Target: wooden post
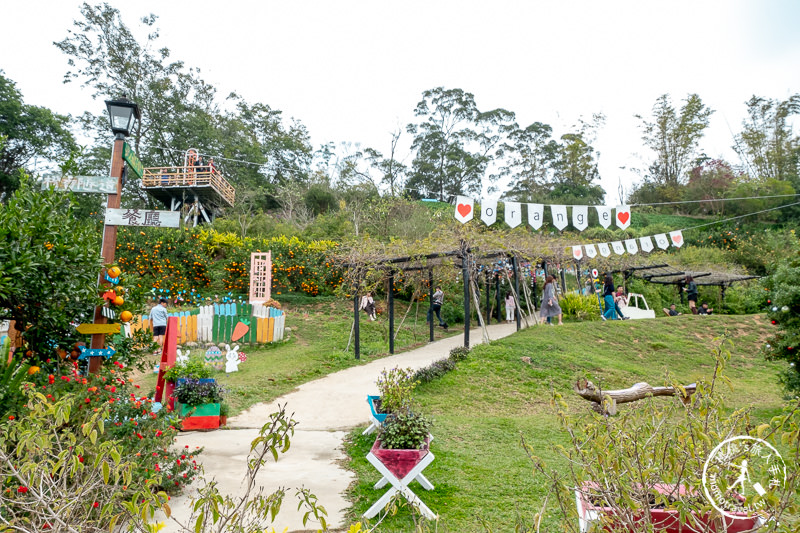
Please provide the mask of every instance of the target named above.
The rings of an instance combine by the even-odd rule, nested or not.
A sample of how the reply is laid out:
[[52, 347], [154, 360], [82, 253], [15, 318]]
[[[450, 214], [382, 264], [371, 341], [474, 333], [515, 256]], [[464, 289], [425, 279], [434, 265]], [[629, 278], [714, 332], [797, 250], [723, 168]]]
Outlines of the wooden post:
[[500, 311], [501, 303], [500, 280], [499, 274], [495, 273], [495, 290], [496, 304], [497, 314], [496, 316], [498, 323], [502, 323], [501, 309]]
[[469, 332], [471, 317], [469, 287], [470, 278], [469, 271], [469, 259], [468, 252], [464, 249], [462, 257], [462, 270], [464, 289], [464, 347], [469, 348]]
[[521, 328], [520, 317], [520, 311], [521, 302], [519, 298], [519, 283], [518, 268], [516, 256], [512, 256], [511, 260], [514, 277], [514, 288], [517, 299], [515, 311], [516, 328], [518, 332]]
[[434, 317], [433, 308], [433, 294], [434, 290], [433, 283], [433, 278], [432, 269], [429, 269], [429, 308], [428, 315], [430, 319], [429, 324], [429, 333], [430, 335], [429, 342], [434, 342], [434, 328], [433, 321]]
[[357, 289], [354, 296], [354, 336], [355, 334], [354, 345], [355, 359], [360, 360], [360, 336], [359, 311], [360, 313], [359, 304], [359, 297]]
[[389, 324], [389, 350], [390, 354], [394, 354], [394, 301], [393, 296], [394, 276], [393, 273], [389, 275], [387, 296], [388, 302]]
[[582, 287], [580, 270], [580, 266], [579, 262], [576, 262], [575, 265], [576, 277], [578, 285], [578, 294], [582, 294]]
[[[122, 183], [122, 175], [125, 162], [122, 157], [123, 148], [125, 140], [123, 135], [117, 134], [113, 146], [111, 158], [111, 169], [110, 176], [117, 179], [117, 189], [116, 194], [109, 194], [107, 198], [107, 208], [119, 208], [121, 203]], [[117, 225], [104, 225], [101, 253], [104, 264], [110, 264], [114, 263], [117, 237]], [[90, 345], [91, 349], [101, 349], [105, 347], [105, 333], [92, 334]], [[103, 363], [103, 357], [89, 357], [89, 373], [98, 373]], [[102, 306], [97, 306], [95, 310], [93, 324], [106, 324], [107, 320], [102, 311]], [[104, 280], [105, 268], [99, 274], [99, 283], [109, 285]]]
[[486, 323], [488, 326], [491, 322], [490, 294], [491, 290], [490, 279], [490, 273], [491, 272], [487, 271], [485, 277], [486, 304]]
[[566, 285], [565, 270], [566, 269], [561, 266], [560, 271], [562, 294], [566, 294]]

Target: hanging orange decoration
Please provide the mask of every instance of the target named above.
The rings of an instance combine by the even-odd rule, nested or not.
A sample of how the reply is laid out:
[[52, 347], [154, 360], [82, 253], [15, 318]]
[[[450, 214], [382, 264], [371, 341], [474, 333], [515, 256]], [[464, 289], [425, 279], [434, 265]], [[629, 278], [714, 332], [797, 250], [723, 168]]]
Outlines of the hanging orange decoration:
[[129, 322], [133, 317], [133, 315], [130, 311], [126, 310], [120, 313], [120, 320], [125, 323]]
[[124, 301], [124, 299], [120, 296], [116, 296], [113, 300], [114, 305], [120, 306], [123, 305]]
[[121, 270], [117, 266], [113, 266], [107, 270], [107, 274], [112, 278], [116, 278], [121, 274]]

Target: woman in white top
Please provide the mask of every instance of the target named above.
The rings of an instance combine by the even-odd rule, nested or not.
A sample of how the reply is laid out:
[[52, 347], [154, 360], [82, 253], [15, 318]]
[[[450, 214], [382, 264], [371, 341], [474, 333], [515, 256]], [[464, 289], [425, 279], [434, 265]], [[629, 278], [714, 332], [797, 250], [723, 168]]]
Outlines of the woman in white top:
[[508, 292], [505, 299], [506, 321], [508, 323], [512, 323], [515, 319], [515, 315], [516, 303], [514, 298], [512, 294]]

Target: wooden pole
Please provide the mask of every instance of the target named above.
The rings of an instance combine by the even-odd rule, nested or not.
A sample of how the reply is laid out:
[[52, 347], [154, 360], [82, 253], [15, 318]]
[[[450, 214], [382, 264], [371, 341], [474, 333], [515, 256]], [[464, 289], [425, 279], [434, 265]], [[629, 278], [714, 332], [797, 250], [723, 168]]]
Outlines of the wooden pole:
[[469, 348], [469, 333], [471, 317], [469, 287], [470, 280], [469, 269], [469, 257], [468, 252], [464, 251], [462, 258], [462, 270], [464, 289], [464, 347]]
[[[125, 162], [122, 158], [123, 147], [125, 140], [123, 135], [117, 134], [112, 149], [110, 177], [117, 179], [117, 190], [115, 194], [109, 194], [107, 198], [107, 208], [119, 208], [121, 203], [122, 183], [122, 175]], [[108, 265], [114, 263], [117, 237], [117, 225], [104, 225], [101, 253], [104, 263]], [[101, 349], [105, 347], [105, 333], [92, 334], [90, 345], [91, 349]], [[89, 357], [89, 373], [98, 373], [103, 363], [103, 357]], [[102, 306], [96, 306], [93, 323], [98, 324], [106, 324], [107, 320], [103, 313]], [[99, 275], [99, 283], [107, 285], [104, 279], [105, 269]]]
[[389, 350], [390, 354], [394, 354], [394, 301], [393, 297], [394, 277], [393, 273], [389, 275], [388, 282], [389, 287], [387, 293], [389, 313]]
[[521, 328], [520, 316], [521, 314], [521, 302], [519, 298], [519, 281], [517, 261], [516, 256], [512, 256], [512, 266], [514, 277], [514, 285], [515, 297], [517, 298], [515, 310], [516, 328], [518, 332]]
[[430, 319], [429, 322], [429, 342], [434, 342], [434, 327], [433, 322], [434, 318], [433, 305], [433, 294], [434, 290], [433, 283], [433, 278], [432, 269], [429, 269], [429, 308], [428, 315]]
[[489, 324], [491, 323], [490, 292], [491, 292], [490, 279], [490, 273], [491, 272], [487, 271], [485, 277], [486, 304], [486, 323]]
[[500, 309], [501, 305], [500, 279], [499, 274], [495, 274], [495, 295], [496, 299], [497, 319], [498, 323], [502, 323], [502, 318]]

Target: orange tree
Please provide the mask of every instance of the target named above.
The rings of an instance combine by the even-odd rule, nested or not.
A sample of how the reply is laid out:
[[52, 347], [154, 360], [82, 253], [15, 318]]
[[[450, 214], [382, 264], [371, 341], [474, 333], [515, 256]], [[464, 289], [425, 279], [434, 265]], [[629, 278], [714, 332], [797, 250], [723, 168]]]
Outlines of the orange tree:
[[93, 225], [75, 220], [71, 195], [51, 190], [38, 191], [30, 178], [23, 176], [20, 186], [4, 205], [0, 204], [0, 275], [0, 319], [15, 320], [17, 329], [21, 330], [26, 354], [42, 359], [54, 356], [57, 349], [66, 347], [76, 340], [74, 328], [70, 326], [70, 321], [88, 319], [98, 301], [97, 280], [102, 264], [99, 252], [99, 236]]

